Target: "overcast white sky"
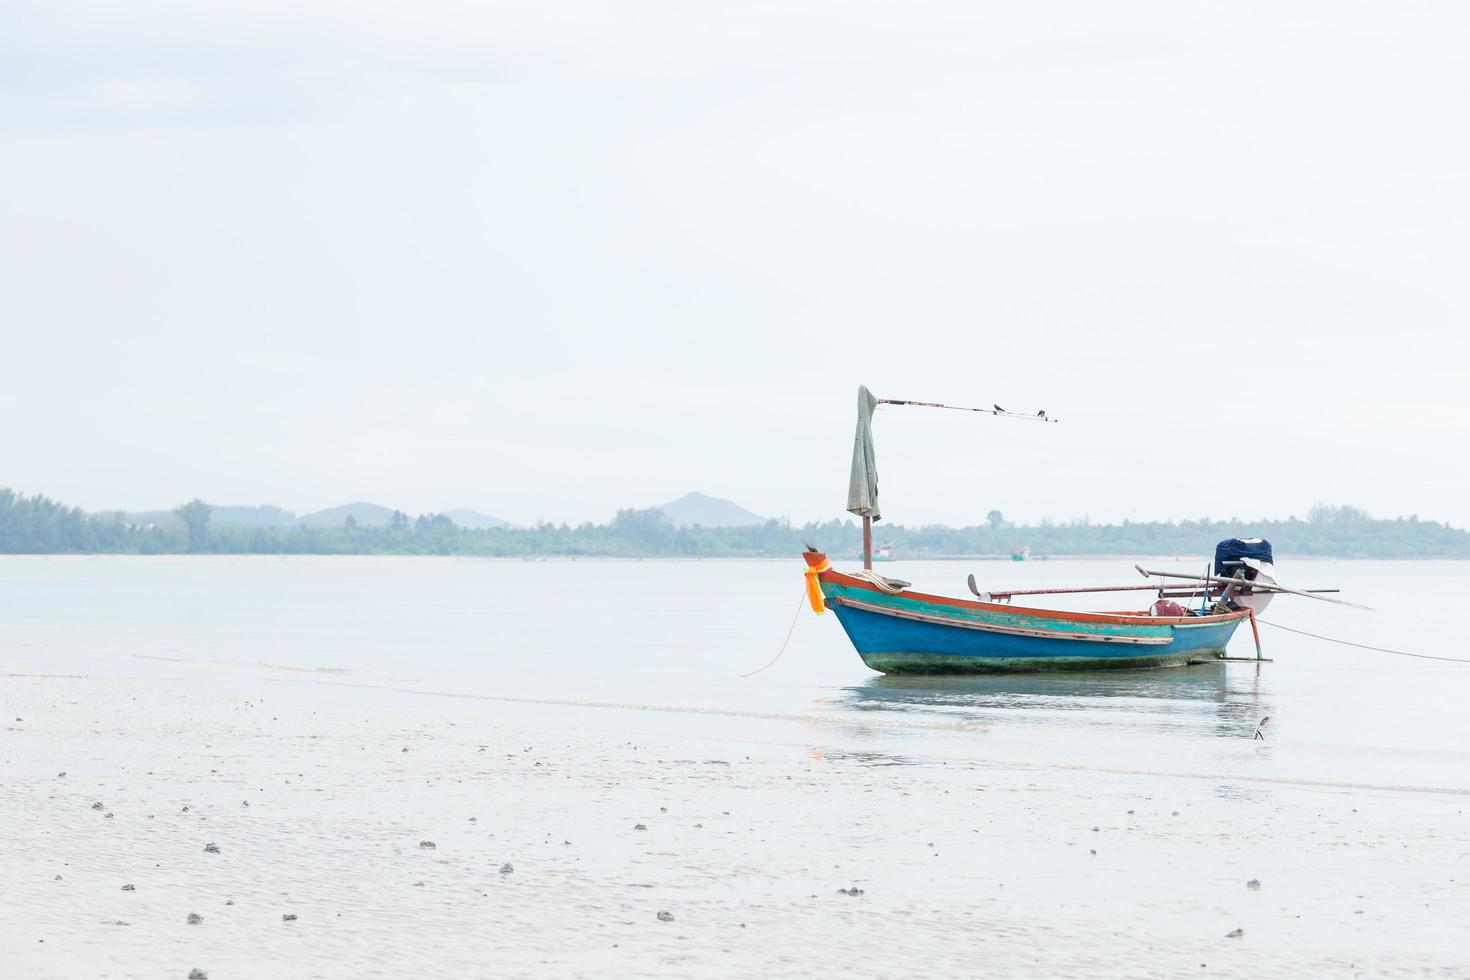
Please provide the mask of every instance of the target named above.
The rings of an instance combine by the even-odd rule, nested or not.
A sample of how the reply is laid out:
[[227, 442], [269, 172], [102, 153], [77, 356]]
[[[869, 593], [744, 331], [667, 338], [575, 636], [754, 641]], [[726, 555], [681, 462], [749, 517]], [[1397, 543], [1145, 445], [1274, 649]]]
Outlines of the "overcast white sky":
[[883, 395], [1048, 410], [1062, 426], [887, 408], [875, 424], [885, 517], [898, 522], [975, 523], [994, 507], [1014, 519], [1288, 516], [1324, 501], [1470, 524], [1470, 193], [1470, 74], [1465, 7], [1459, 3], [879, 2], [145, 2], [121, 4], [8, 1], [0, 23], [0, 483], [91, 508], [169, 506], [191, 497], [309, 510], [360, 498], [415, 511], [470, 507], [520, 522], [595, 519], [698, 489], [800, 521], [842, 516], [857, 384]]

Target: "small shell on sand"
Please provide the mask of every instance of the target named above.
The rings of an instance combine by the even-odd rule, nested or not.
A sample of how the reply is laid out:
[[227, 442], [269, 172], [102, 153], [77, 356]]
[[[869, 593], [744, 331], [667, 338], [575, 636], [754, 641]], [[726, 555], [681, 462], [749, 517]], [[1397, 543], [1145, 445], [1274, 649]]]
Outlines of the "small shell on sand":
[[670, 922], [674, 921], [674, 917], [670, 912], [664, 911], [659, 911], [657, 914], [657, 920], [665, 922]]
[[190, 912], [187, 917], [186, 922], [191, 925], [200, 924], [203, 920], [202, 916], [197, 913]]
[[188, 976], [188, 980], [208, 980], [208, 976], [207, 972], [201, 969], [196, 968], [191, 970]]
[[435, 842], [427, 840], [421, 840], [418, 846], [422, 849], [436, 849], [437, 846]]
[[514, 869], [511, 863], [508, 862], [503, 864], [499, 870], [500, 874], [504, 875], [513, 873]]

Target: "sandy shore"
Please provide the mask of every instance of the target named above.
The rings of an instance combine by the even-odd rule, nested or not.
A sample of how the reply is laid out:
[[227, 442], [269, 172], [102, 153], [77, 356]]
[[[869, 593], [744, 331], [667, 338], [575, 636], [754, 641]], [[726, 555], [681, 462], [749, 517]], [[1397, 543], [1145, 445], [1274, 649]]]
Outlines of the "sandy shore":
[[176, 678], [101, 681], [82, 676], [5, 675], [0, 812], [5, 887], [0, 894], [0, 976], [17, 977], [251, 977], [935, 976], [1466, 976], [1470, 897], [1465, 796], [1268, 785], [908, 758], [841, 748], [820, 725], [752, 719], [733, 732], [634, 711], [510, 705], [338, 686], [328, 678], [234, 680], [225, 690], [182, 673]]

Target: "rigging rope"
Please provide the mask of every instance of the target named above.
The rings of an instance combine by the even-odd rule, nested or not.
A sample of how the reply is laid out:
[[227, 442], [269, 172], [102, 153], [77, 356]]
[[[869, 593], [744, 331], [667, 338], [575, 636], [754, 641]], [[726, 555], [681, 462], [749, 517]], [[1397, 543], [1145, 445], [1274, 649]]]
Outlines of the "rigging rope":
[[1357, 643], [1313, 633], [1264, 620], [1257, 617], [1256, 621], [1275, 628], [1325, 641], [1371, 651], [1421, 659], [1460, 663], [1470, 663], [1470, 659], [1413, 653]]
[[869, 569], [851, 573], [851, 576], [871, 583], [884, 593], [892, 595], [900, 594], [903, 589], [894, 585], [885, 577]]
[[804, 590], [785, 639], [774, 658], [763, 666], [752, 672], [740, 675], [741, 678], [748, 678], [762, 672], [777, 662], [784, 653], [794, 632], [795, 626], [800, 617], [803, 604], [808, 600]]

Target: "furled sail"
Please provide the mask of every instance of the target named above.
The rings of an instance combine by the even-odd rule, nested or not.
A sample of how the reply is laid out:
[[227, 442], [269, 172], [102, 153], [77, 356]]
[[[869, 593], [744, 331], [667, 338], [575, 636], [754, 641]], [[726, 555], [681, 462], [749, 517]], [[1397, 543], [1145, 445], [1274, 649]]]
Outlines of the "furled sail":
[[881, 518], [878, 500], [878, 481], [871, 428], [871, 420], [878, 401], [864, 385], [858, 388], [858, 413], [854, 443], [847, 510], [855, 515], [870, 517], [874, 522]]

